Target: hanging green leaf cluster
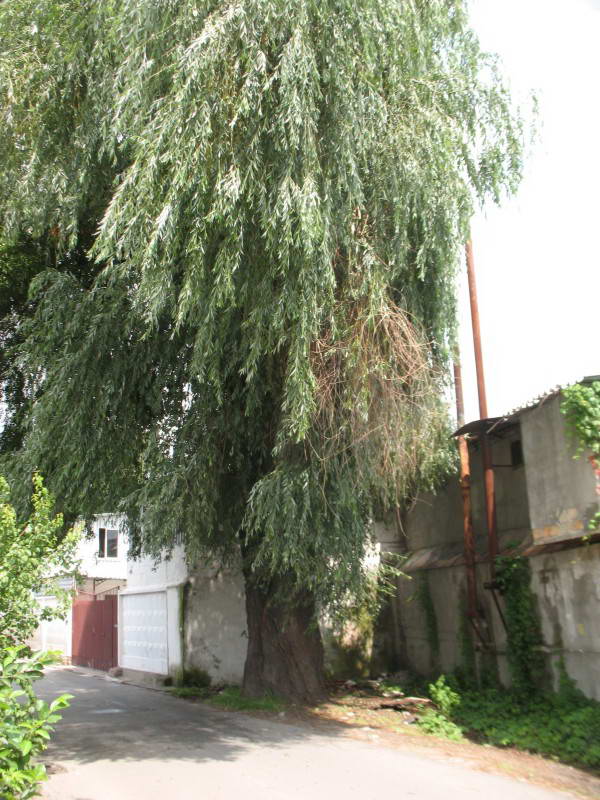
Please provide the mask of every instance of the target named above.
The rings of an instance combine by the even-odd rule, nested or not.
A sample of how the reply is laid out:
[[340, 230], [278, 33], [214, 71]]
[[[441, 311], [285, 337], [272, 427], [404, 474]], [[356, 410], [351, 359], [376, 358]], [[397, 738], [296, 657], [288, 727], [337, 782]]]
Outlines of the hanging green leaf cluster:
[[[316, 591], [325, 602], [360, 584], [372, 515], [403, 500], [443, 476], [452, 459], [442, 394], [455, 317], [454, 275], [474, 205], [514, 189], [521, 174], [522, 128], [492, 59], [481, 53], [461, 0], [138, 0], [15, 0], [0, 6], [0, 83], [3, 136], [0, 145], [0, 212], [5, 236], [50, 240], [56, 268], [40, 273], [31, 287], [37, 313], [21, 323], [18, 361], [28, 378], [29, 407], [24, 448], [9, 464], [13, 476], [39, 468], [65, 507], [85, 514], [121, 507], [151, 554], [182, 540], [191, 559], [206, 552], [227, 557], [242, 543], [247, 569]], [[67, 267], [73, 251], [98, 274], [91, 284]]]
[[[585, 450], [589, 451], [589, 460], [595, 475], [596, 485], [596, 493], [600, 498], [600, 380], [593, 380], [572, 385], [562, 390], [561, 412], [565, 417], [568, 428], [576, 443], [576, 457], [581, 455]], [[596, 510], [588, 521], [587, 529], [592, 530], [600, 529], [600, 510]]]

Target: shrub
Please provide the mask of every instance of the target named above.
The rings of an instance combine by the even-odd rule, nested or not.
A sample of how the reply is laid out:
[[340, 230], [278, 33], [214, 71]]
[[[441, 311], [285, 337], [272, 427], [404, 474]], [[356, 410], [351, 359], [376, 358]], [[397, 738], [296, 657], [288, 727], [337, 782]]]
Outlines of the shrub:
[[[33, 654], [25, 642], [34, 633], [41, 620], [64, 616], [71, 600], [71, 593], [60, 588], [57, 578], [76, 575], [77, 564], [75, 557], [79, 534], [73, 530], [63, 535], [63, 521], [61, 515], [53, 516], [53, 500], [43, 485], [41, 477], [37, 474], [34, 478], [33, 513], [27, 521], [20, 522], [10, 500], [8, 484], [0, 476], [0, 797], [4, 800], [25, 800], [36, 794], [38, 783], [45, 778], [45, 768], [34, 760], [45, 748], [54, 724], [61, 716], [55, 712], [67, 705], [70, 695], [62, 695], [49, 705], [36, 697], [32, 687], [33, 682], [42, 677], [44, 666], [56, 660], [54, 654]], [[42, 592], [57, 597], [55, 608], [44, 608], [35, 597]]]
[[61, 718], [57, 711], [67, 706], [71, 695], [63, 695], [49, 704], [36, 697], [32, 687], [33, 682], [42, 677], [44, 667], [55, 659], [52, 653], [31, 654], [25, 646], [10, 647], [4, 649], [0, 663], [0, 794], [3, 800], [26, 800], [37, 794], [37, 786], [46, 776], [44, 766], [33, 761], [46, 747], [53, 724]]

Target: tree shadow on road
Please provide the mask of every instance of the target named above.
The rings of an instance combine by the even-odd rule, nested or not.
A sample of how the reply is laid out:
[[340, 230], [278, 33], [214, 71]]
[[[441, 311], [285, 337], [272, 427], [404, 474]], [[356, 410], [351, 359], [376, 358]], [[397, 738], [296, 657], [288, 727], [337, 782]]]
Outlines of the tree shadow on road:
[[50, 763], [72, 761], [83, 764], [106, 760], [111, 761], [142, 762], [147, 760], [232, 761], [245, 751], [256, 746], [276, 748], [304, 741], [328, 738], [340, 734], [334, 728], [317, 732], [308, 728], [240, 713], [215, 710], [206, 704], [175, 697], [164, 692], [120, 683], [95, 674], [83, 674], [76, 670], [63, 669], [54, 671], [43, 680], [41, 695], [49, 698], [63, 692], [74, 694], [70, 707], [63, 712], [63, 718], [58, 724], [43, 761]]

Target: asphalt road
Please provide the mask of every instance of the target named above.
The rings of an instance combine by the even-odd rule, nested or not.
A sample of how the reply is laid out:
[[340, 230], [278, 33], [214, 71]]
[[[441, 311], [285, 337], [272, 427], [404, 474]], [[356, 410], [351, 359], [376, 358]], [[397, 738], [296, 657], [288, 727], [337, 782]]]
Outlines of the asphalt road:
[[160, 692], [121, 683], [96, 674], [65, 668], [52, 669], [39, 685], [41, 695], [47, 700], [67, 691], [75, 696], [57, 727], [44, 760], [51, 765], [51, 777], [42, 790], [45, 800], [234, 800], [367, 800], [399, 799], [440, 800], [456, 797], [462, 800], [564, 800], [566, 795], [500, 776], [474, 771], [465, 766], [338, 735], [232, 713], [219, 712]]

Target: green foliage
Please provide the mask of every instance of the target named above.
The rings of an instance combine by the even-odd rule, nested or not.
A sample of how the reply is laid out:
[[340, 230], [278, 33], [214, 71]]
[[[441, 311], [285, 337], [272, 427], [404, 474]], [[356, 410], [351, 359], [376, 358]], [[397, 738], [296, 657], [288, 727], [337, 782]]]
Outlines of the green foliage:
[[447, 682], [445, 676], [441, 675], [436, 682], [429, 685], [429, 695], [441, 713], [446, 717], [450, 717], [453, 711], [460, 703], [460, 696]]
[[285, 709], [285, 704], [277, 698], [272, 696], [266, 696], [262, 698], [253, 698], [242, 695], [241, 690], [237, 687], [228, 687], [210, 699], [212, 704], [225, 710], [232, 711], [261, 711], [280, 712]]
[[534, 593], [531, 590], [531, 574], [529, 560], [524, 557], [501, 557], [497, 557], [496, 566], [497, 580], [504, 598], [507, 633], [507, 656], [512, 686], [517, 693], [527, 694], [535, 691], [547, 679], [543, 654], [539, 649], [543, 642]]
[[[27, 521], [18, 523], [16, 513], [11, 504], [8, 484], [0, 476], [0, 796], [9, 800], [25, 800], [35, 794], [37, 785], [46, 776], [43, 766], [35, 763], [34, 758], [44, 750], [54, 723], [61, 717], [55, 712], [68, 704], [69, 695], [60, 696], [49, 705], [36, 698], [31, 684], [42, 676], [44, 667], [55, 660], [53, 654], [33, 653], [23, 644], [35, 631], [41, 620], [63, 616], [71, 601], [71, 593], [60, 588], [58, 579], [76, 572], [75, 554], [79, 533], [72, 530], [62, 537], [63, 522], [61, 516], [53, 516], [53, 501], [37, 473], [34, 477], [33, 512]], [[42, 592], [56, 595], [56, 604], [52, 607], [42, 607], [35, 595]]]
[[429, 585], [429, 577], [426, 571], [421, 576], [417, 590], [417, 598], [425, 616], [425, 630], [431, 656], [432, 668], [432, 672], [439, 660], [439, 633], [435, 608]]
[[453, 741], [460, 741], [463, 737], [461, 728], [442, 714], [434, 710], [426, 709], [421, 715], [418, 720], [418, 727], [426, 733]]
[[437, 707], [420, 712], [419, 727], [427, 733], [456, 740], [465, 736], [478, 742], [503, 747], [513, 747], [557, 759], [563, 762], [600, 771], [600, 703], [585, 696], [577, 689], [561, 665], [558, 692], [535, 689], [528, 693], [499, 685], [479, 687], [474, 686], [466, 687], [452, 676], [442, 676], [427, 687], [418, 682], [411, 686], [393, 687], [407, 693], [430, 697]]
[[503, 747], [508, 746], [555, 758], [567, 763], [600, 770], [600, 703], [580, 695], [538, 692], [527, 695], [503, 688], [462, 692], [460, 702], [451, 717], [467, 734], [481, 741]]
[[[576, 457], [581, 455], [584, 450], [590, 451], [591, 455], [590, 459], [595, 472], [598, 490], [600, 495], [600, 381], [594, 381], [588, 384], [576, 384], [562, 390], [561, 413], [565, 416], [568, 428], [577, 443]], [[600, 509], [587, 524], [590, 530], [600, 528]]]
[[212, 682], [211, 676], [204, 670], [199, 668], [187, 668], [182, 670], [177, 682], [182, 687], [201, 689], [208, 689]]
[[[54, 262], [29, 286], [36, 313], [21, 326], [18, 359], [24, 374], [24, 449], [5, 463], [15, 476], [41, 469], [64, 509], [89, 515], [104, 507], [127, 512], [134, 541], [155, 556], [182, 539], [190, 559], [205, 555], [234, 558], [241, 542], [246, 572], [265, 585], [275, 576], [291, 598], [296, 590], [313, 591], [322, 604], [343, 606], [348, 596], [363, 593], [373, 517], [438, 483], [453, 463], [443, 394], [455, 321], [454, 277], [474, 207], [515, 188], [521, 173], [522, 129], [492, 58], [481, 52], [461, 0], [244, 0], [235, 4], [202, 0], [122, 0], [79, 4], [69, 0], [16, 0], [0, 4], [0, 223], [9, 239], [51, 237]], [[99, 272], [93, 281], [60, 266], [82, 244]]]
[[452, 715], [461, 700], [459, 695], [446, 681], [445, 675], [441, 675], [436, 682], [429, 685], [428, 689], [430, 697], [436, 705], [437, 709], [426, 709], [420, 716], [418, 720], [419, 728], [430, 734], [458, 742], [463, 738], [461, 729], [452, 720]]
[[205, 699], [211, 696], [210, 690], [208, 687], [188, 686], [174, 686], [168, 688], [169, 693], [182, 698], [196, 698]]
[[[43, 485], [41, 477], [37, 473], [34, 477], [33, 512], [27, 521], [19, 523], [15, 510], [11, 505], [8, 483], [0, 476], [0, 648], [26, 641], [35, 631], [41, 620], [64, 616], [72, 599], [71, 592], [60, 588], [59, 579], [77, 574], [76, 548], [81, 531], [71, 530], [62, 537], [63, 521], [61, 515], [53, 516], [53, 500]], [[41, 605], [35, 595], [42, 593], [56, 596], [56, 603], [51, 607]]]
[[459, 614], [459, 626], [458, 643], [461, 660], [460, 666], [456, 673], [460, 673], [461, 681], [464, 685], [477, 685], [478, 677], [477, 662], [473, 639], [472, 627], [467, 614], [466, 603], [463, 598], [460, 603]]
[[35, 697], [32, 687], [33, 682], [42, 677], [44, 667], [54, 661], [53, 653], [33, 654], [24, 646], [14, 647], [3, 647], [0, 659], [0, 796], [5, 800], [26, 800], [37, 794], [37, 786], [46, 776], [44, 765], [35, 762], [35, 758], [44, 750], [54, 725], [62, 716], [56, 712], [67, 706], [71, 695], [63, 695], [48, 704]]
[[593, 455], [600, 455], [600, 381], [594, 381], [588, 384], [575, 384], [562, 390], [561, 413], [565, 416], [567, 424], [577, 442], [577, 455], [588, 449]]

